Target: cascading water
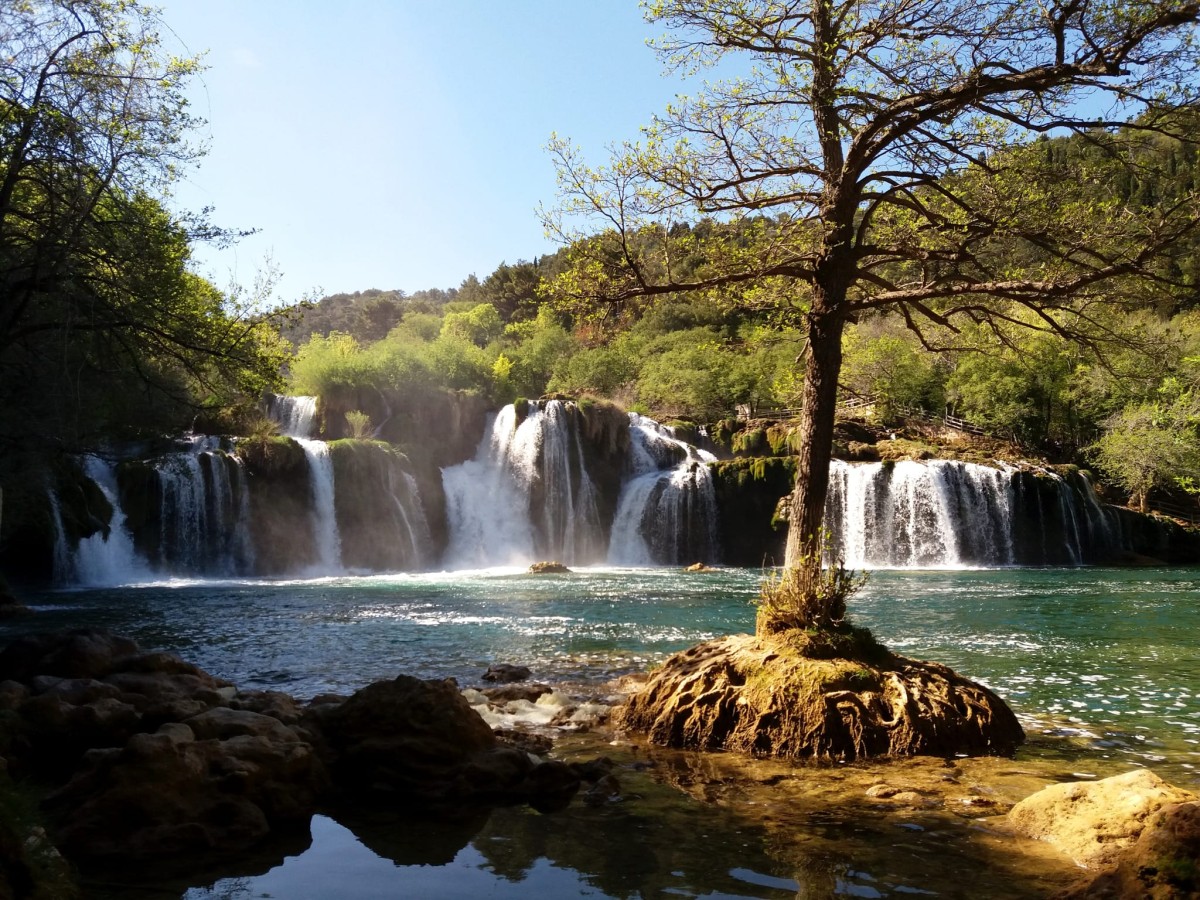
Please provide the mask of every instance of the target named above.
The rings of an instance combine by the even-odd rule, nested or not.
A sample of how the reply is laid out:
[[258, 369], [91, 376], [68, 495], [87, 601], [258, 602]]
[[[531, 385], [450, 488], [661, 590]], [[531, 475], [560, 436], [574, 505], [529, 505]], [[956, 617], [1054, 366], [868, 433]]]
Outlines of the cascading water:
[[299, 438], [294, 438], [302, 448], [307, 459], [312, 497], [312, 528], [316, 552], [316, 558], [310, 570], [324, 574], [332, 574], [341, 570], [341, 545], [338, 529], [335, 503], [334, 472], [328, 444], [322, 441]]
[[283, 435], [293, 438], [303, 448], [308, 464], [312, 502], [312, 529], [316, 555], [312, 569], [328, 575], [341, 570], [341, 545], [336, 514], [333, 467], [328, 446], [325, 442], [312, 439], [317, 403], [317, 397], [267, 394], [266, 399], [267, 416], [278, 424]]
[[609, 562], [620, 565], [679, 564], [686, 562], [715, 562], [719, 557], [719, 538], [716, 532], [717, 512], [714, 487], [707, 463], [716, 459], [713, 455], [676, 439], [667, 428], [636, 413], [630, 413], [630, 453], [628, 459], [628, 475], [618, 500], [609, 552]]
[[1081, 475], [1080, 486], [1046, 470], [1029, 471], [1007, 466], [997, 468], [953, 461], [853, 464], [833, 461], [825, 513], [830, 555], [841, 560], [849, 568], [911, 568], [1055, 564], [1081, 564], [1101, 557], [1119, 547], [1110, 519]]
[[175, 574], [204, 575], [236, 575], [251, 572], [253, 564], [252, 542], [249, 530], [249, 506], [248, 487], [240, 459], [223, 451], [219, 437], [198, 435], [189, 437], [190, 446], [183, 450], [165, 455], [154, 462], [160, 497], [157, 549], [162, 569]]
[[553, 559], [570, 564], [587, 564], [604, 558], [606, 543], [595, 488], [587, 468], [577, 406], [556, 399], [530, 405], [523, 421], [511, 404], [496, 415], [473, 460], [442, 470], [450, 538], [445, 557], [447, 566], [462, 567], [525, 564], [538, 559]]
[[[146, 562], [136, 551], [131, 537], [126, 528], [126, 517], [121, 507], [114, 466], [111, 462], [90, 455], [83, 458], [83, 472], [94, 482], [112, 507], [112, 514], [107, 528], [80, 540], [76, 549], [70, 556], [70, 572], [60, 576], [56, 571], [56, 580], [84, 586], [112, 586], [147, 580], [151, 573]], [[62, 527], [60, 519], [56, 524], [57, 533], [62, 535]], [[56, 497], [54, 505], [56, 517], [59, 513]]]
[[317, 398], [312, 396], [280, 395], [268, 393], [264, 398], [266, 416], [278, 425], [282, 434], [296, 438], [309, 438], [313, 436], [317, 402]]

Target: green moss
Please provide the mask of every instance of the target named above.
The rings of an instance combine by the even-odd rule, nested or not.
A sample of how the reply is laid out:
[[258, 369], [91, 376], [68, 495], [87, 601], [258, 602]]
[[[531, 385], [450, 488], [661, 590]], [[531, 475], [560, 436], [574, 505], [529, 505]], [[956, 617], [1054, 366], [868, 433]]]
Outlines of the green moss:
[[1162, 879], [1176, 887], [1187, 890], [1194, 890], [1200, 887], [1200, 867], [1195, 859], [1188, 857], [1176, 856], [1171, 858], [1156, 860], [1155, 867]]
[[0, 895], [7, 886], [13, 896], [37, 900], [73, 900], [82, 895], [67, 863], [49, 841], [38, 811], [38, 797], [0, 772]]
[[767, 443], [773, 455], [786, 455], [798, 452], [800, 445], [800, 431], [789, 425], [780, 424], [768, 427], [766, 434]]
[[715, 444], [727, 449], [731, 448], [733, 435], [744, 428], [743, 424], [734, 418], [728, 418], [717, 421], [709, 430], [710, 437]]
[[768, 448], [766, 430], [759, 428], [755, 428], [742, 431], [734, 435], [732, 441], [732, 451], [736, 454], [747, 456], [761, 455]]
[[531, 406], [530, 401], [524, 397], [518, 397], [513, 402], [515, 418], [517, 428], [528, 417]]

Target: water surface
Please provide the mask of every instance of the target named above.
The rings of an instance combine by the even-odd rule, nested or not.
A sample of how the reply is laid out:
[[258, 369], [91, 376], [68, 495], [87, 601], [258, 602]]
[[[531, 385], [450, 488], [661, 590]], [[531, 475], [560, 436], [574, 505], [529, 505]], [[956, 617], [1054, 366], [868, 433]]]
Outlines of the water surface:
[[[732, 774], [702, 762], [658, 756], [655, 777], [629, 771], [625, 802], [598, 810], [580, 804], [552, 817], [507, 809], [466, 827], [438, 854], [414, 851], [427, 828], [393, 825], [386, 841], [361, 824], [314, 819], [312, 847], [256, 875], [191, 888], [188, 899], [265, 897], [749, 896], [977, 896], [960, 883], [964, 866], [992, 880], [987, 896], [1040, 897], [1063, 875], [1050, 864], [1050, 881], [1017, 879], [985, 826], [948, 826], [944, 819], [874, 822], [828, 798], [813, 806], [736, 786], [791, 777]], [[645, 669], [698, 640], [752, 629], [760, 572], [740, 569], [693, 575], [662, 569], [589, 569], [567, 576], [530, 576], [506, 570], [285, 581], [162, 582], [114, 589], [53, 592], [31, 599], [39, 615], [0, 624], [0, 641], [25, 631], [98, 624], [132, 636], [148, 648], [172, 650], [241, 686], [280, 689], [303, 697], [330, 690], [344, 692], [402, 672], [474, 684], [493, 661], [526, 664], [542, 679], [601, 687], [615, 676]], [[1033, 738], [1014, 763], [1000, 763], [995, 778], [1041, 762], [1063, 777], [1098, 777], [1146, 765], [1179, 785], [1200, 789], [1200, 657], [1194, 649], [1200, 623], [1198, 570], [1164, 569], [1009, 569], [962, 571], [877, 571], [850, 607], [851, 614], [899, 653], [940, 661], [991, 686], [1011, 703]], [[354, 893], [325, 891], [341, 883], [356, 885]]]

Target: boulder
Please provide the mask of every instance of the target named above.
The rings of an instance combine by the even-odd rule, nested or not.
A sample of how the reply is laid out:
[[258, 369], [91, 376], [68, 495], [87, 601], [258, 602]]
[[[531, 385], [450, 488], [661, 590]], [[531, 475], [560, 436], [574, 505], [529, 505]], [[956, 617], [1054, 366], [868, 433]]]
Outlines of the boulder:
[[527, 571], [531, 574], [570, 574], [571, 570], [565, 565], [556, 561], [540, 561], [532, 564]]
[[517, 682], [483, 689], [481, 693], [491, 702], [501, 704], [519, 700], [524, 700], [535, 703], [539, 697], [552, 692], [551, 686], [537, 682], [523, 683]]
[[1018, 833], [1047, 842], [1069, 856], [1079, 865], [1089, 868], [1102, 868], [1115, 865], [1124, 851], [1133, 846], [1157, 812], [1165, 806], [1198, 800], [1195, 795], [1170, 785], [1149, 770], [1137, 770], [1093, 782], [1081, 782], [1052, 785], [1021, 801], [1009, 812], [1009, 822]]
[[518, 803], [527, 802], [540, 810], [564, 806], [579, 786], [578, 774], [561, 763], [544, 761], [517, 747], [501, 745], [486, 722], [471, 707], [452, 679], [438, 681], [401, 676], [390, 682], [376, 682], [359, 691], [340, 705], [322, 705], [309, 708], [306, 724], [321, 735], [333, 777], [338, 787], [352, 798], [390, 806]]
[[1140, 897], [1152, 900], [1193, 900], [1200, 892], [1200, 801], [1164, 806], [1151, 816], [1136, 842], [1121, 854], [1116, 865], [1082, 881], [1076, 886], [1059, 895], [1059, 900], [1117, 900], [1128, 897]]
[[453, 798], [458, 792], [458, 777], [475, 754], [493, 749], [497, 742], [490, 728], [470, 707], [453, 680], [424, 680], [402, 675], [392, 681], [371, 683], [337, 706], [310, 709], [310, 720], [323, 736], [331, 756], [331, 769], [336, 782], [348, 792], [385, 802], [395, 797], [433, 801]]
[[239, 852], [264, 840], [271, 832], [304, 829], [328, 783], [324, 768], [309, 744], [300, 741], [245, 734], [225, 739], [196, 740], [190, 728], [173, 723], [153, 734], [138, 733], [120, 750], [88, 754], [86, 766], [66, 785], [48, 797], [45, 806], [51, 816], [55, 841], [72, 859], [89, 868], [176, 857], [194, 867], [196, 859]]

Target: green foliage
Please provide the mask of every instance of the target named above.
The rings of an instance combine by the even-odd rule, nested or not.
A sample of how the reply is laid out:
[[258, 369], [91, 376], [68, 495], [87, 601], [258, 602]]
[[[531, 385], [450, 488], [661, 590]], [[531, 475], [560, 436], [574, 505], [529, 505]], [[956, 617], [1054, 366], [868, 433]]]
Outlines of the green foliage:
[[349, 438], [357, 440], [366, 440], [373, 437], [370, 416], [361, 410], [351, 410], [344, 413], [349, 429]]
[[845, 655], [853, 649], [857, 652], [874, 652], [874, 643], [868, 630], [851, 628], [845, 621], [847, 601], [860, 591], [866, 583], [866, 574], [850, 572], [838, 561], [831, 565], [808, 567], [801, 565], [784, 570], [781, 575], [765, 579], [758, 598], [757, 630], [761, 634], [772, 634], [798, 630], [806, 632], [810, 647], [830, 646], [834, 654], [846, 658], [866, 659], [862, 656]]
[[0, 444], [40, 441], [57, 449], [93, 447], [111, 438], [184, 427], [200, 413], [247, 402], [262, 389], [276, 387], [284, 347], [260, 309], [271, 288], [269, 276], [245, 297], [237, 290], [225, 295], [188, 270], [191, 239], [228, 237], [198, 217], [175, 218], [163, 205], [171, 183], [197, 155], [187, 138], [193, 121], [187, 112], [186, 83], [199, 70], [196, 59], [174, 57], [160, 42], [157, 12], [134, 2], [43, 0], [0, 5], [0, 34], [5, 76], [0, 78], [0, 284], [4, 284], [0, 332]]
[[1126, 407], [1107, 420], [1104, 434], [1087, 449], [1103, 471], [1130, 493], [1133, 504], [1144, 510], [1147, 496], [1154, 488], [1175, 487], [1194, 492], [1194, 486], [1200, 482], [1200, 399], [1188, 390], [1151, 402], [1144, 402]]

